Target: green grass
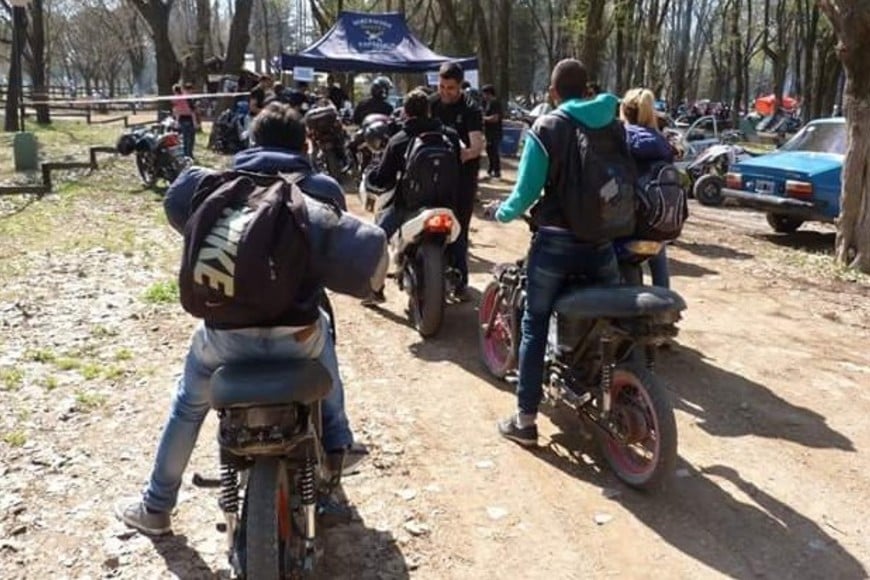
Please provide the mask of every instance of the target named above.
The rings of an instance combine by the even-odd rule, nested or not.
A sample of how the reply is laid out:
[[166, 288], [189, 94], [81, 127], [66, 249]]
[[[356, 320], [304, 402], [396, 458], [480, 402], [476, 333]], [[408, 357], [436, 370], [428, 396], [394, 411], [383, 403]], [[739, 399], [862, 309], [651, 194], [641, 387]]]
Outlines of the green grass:
[[87, 380], [93, 380], [99, 377], [103, 374], [104, 370], [102, 365], [95, 363], [88, 363], [84, 365], [79, 369], [82, 376]]
[[23, 383], [24, 375], [21, 370], [13, 367], [14, 368], [6, 368], [0, 369], [0, 388], [5, 391], [16, 391], [20, 389]]
[[25, 359], [33, 362], [46, 363], [54, 362], [56, 358], [56, 354], [52, 351], [48, 349], [34, 349], [26, 351], [25, 355]]
[[100, 393], [92, 393], [81, 390], [75, 392], [75, 402], [84, 410], [90, 410], [98, 408], [104, 405], [108, 397]]
[[108, 380], [117, 380], [123, 377], [125, 373], [125, 369], [121, 367], [115, 366], [110, 366], [104, 368], [102, 373], [104, 378]]
[[12, 447], [20, 447], [24, 445], [27, 440], [27, 436], [25, 432], [21, 430], [17, 430], [13, 431], [7, 432], [3, 435], [3, 441], [7, 444]]
[[79, 359], [70, 357], [61, 357], [56, 360], [56, 364], [57, 368], [64, 371], [77, 369], [82, 366], [82, 362]]
[[177, 281], [172, 280], [170, 281], [163, 281], [152, 284], [145, 292], [143, 298], [147, 303], [157, 304], [176, 303], [179, 299], [179, 291]]
[[133, 353], [129, 349], [125, 348], [120, 348], [122, 349], [117, 350], [114, 356], [115, 361], [125, 361], [133, 359]]
[[53, 376], [48, 376], [44, 379], [43, 386], [46, 391], [50, 392], [54, 390], [59, 386], [58, 379]]

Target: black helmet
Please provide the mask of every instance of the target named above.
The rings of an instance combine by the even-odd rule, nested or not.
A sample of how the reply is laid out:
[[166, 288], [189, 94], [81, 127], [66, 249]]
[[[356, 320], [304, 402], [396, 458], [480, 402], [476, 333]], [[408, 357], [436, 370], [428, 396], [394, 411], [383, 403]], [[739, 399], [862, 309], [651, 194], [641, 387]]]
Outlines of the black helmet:
[[392, 82], [386, 76], [376, 77], [372, 83], [370, 90], [370, 96], [381, 99], [386, 99], [392, 89]]
[[371, 115], [366, 118], [368, 122], [363, 124], [363, 135], [368, 148], [373, 151], [378, 151], [384, 148], [391, 135], [391, 131], [388, 117], [384, 116], [378, 116], [384, 118], [372, 118], [376, 115]]

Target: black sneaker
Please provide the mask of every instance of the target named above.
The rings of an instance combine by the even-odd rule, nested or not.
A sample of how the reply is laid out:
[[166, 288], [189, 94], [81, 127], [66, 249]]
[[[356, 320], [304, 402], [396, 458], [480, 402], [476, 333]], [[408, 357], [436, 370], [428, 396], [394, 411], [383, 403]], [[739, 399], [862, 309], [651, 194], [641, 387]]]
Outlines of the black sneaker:
[[519, 427], [516, 422], [516, 414], [511, 416], [499, 422], [498, 427], [499, 433], [504, 437], [526, 447], [536, 447], [538, 444], [538, 434], [537, 425], [525, 427]]
[[383, 289], [377, 291], [373, 291], [367, 298], [363, 299], [361, 303], [363, 306], [370, 307], [376, 306], [382, 304], [386, 302], [386, 298]]

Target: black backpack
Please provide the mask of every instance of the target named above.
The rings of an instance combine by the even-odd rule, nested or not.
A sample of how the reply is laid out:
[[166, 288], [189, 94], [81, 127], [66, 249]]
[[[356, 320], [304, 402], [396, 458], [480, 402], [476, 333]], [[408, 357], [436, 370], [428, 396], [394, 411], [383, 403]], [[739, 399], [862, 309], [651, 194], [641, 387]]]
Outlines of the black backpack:
[[192, 198], [191, 213], [184, 230], [184, 244], [179, 280], [181, 304], [186, 311], [214, 326], [233, 327], [257, 326], [273, 322], [291, 308], [312, 271], [308, 233], [309, 222], [303, 194], [298, 185], [304, 174], [283, 176], [230, 171], [204, 178]]
[[681, 233], [684, 224], [689, 215], [687, 197], [686, 193], [682, 186], [678, 170], [670, 163], [663, 162], [655, 164], [639, 181], [636, 238], [658, 241], [666, 241], [676, 239]]
[[407, 209], [415, 210], [424, 207], [454, 207], [454, 197], [459, 185], [460, 166], [457, 152], [452, 142], [443, 132], [435, 131], [421, 133], [411, 139], [405, 154], [405, 169], [402, 179], [402, 199]]
[[609, 241], [632, 235], [635, 230], [637, 170], [627, 145], [624, 129], [621, 123], [615, 120], [607, 126], [597, 129], [590, 128], [561, 111], [557, 111], [555, 115], [571, 123], [573, 130], [572, 138], [567, 142], [571, 152], [566, 158], [564, 187], [560, 193], [564, 215], [570, 228], [578, 239], [585, 242], [596, 242]]

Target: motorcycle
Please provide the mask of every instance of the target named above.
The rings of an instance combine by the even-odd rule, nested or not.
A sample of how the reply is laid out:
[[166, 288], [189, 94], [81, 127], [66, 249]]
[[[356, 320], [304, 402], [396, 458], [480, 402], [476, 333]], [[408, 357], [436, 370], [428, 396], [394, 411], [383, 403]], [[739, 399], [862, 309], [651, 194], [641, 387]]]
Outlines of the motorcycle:
[[[372, 114], [365, 117], [361, 126], [354, 134], [350, 140], [349, 149], [351, 153], [354, 170], [358, 175], [361, 183], [364, 175], [372, 165], [378, 162], [391, 136], [398, 131], [398, 126], [388, 115]], [[374, 211], [375, 200], [377, 196], [371, 194], [361, 197], [360, 202], [367, 211]]]
[[[327, 500], [338, 487], [342, 474], [340, 465], [332, 472], [327, 466], [321, 440], [321, 403], [332, 387], [331, 378], [326, 368], [313, 359], [274, 362], [252, 361], [223, 365], [212, 376], [211, 405], [219, 416], [218, 441], [220, 452], [220, 508], [224, 516], [229, 560], [236, 576], [250, 579], [310, 576], [314, 572], [320, 550], [318, 533]], [[211, 485], [197, 474], [193, 483], [202, 486]]]
[[[687, 305], [679, 295], [667, 289], [641, 286], [641, 265], [661, 250], [661, 242], [633, 241], [618, 245], [623, 284], [618, 287], [589, 287], [566, 290], [557, 301], [550, 322], [545, 362], [544, 389], [547, 402], [572, 409], [586, 425], [590, 426], [605, 459], [618, 478], [630, 486], [640, 489], [655, 489], [662, 486], [674, 471], [677, 453], [677, 431], [672, 404], [665, 386], [654, 373], [656, 347], [676, 333], [675, 323]], [[526, 276], [525, 259], [514, 263], [501, 264], [494, 269], [494, 278], [484, 291], [479, 308], [479, 343], [484, 364], [493, 377], [503, 379], [515, 372], [519, 354], [520, 328], [525, 300]]]
[[175, 126], [174, 119], [168, 118], [158, 124], [129, 130], [121, 134], [115, 148], [123, 157], [135, 153], [137, 171], [143, 184], [152, 189], [161, 178], [169, 184], [173, 182], [183, 170], [191, 164], [192, 160], [184, 154], [181, 137]]
[[[460, 274], [450, 263], [446, 247], [460, 236], [461, 228], [458, 219], [451, 209], [443, 207], [424, 207], [410, 213], [402, 225], [390, 241], [391, 248], [398, 271], [396, 278], [400, 290], [408, 294], [408, 310], [412, 324], [423, 338], [433, 337], [439, 331], [443, 321], [444, 308], [448, 298], [453, 295], [460, 281]], [[378, 215], [390, 202], [396, 193], [394, 189], [376, 196], [374, 211]], [[360, 186], [361, 198], [366, 199], [371, 195], [364, 177]]]
[[331, 105], [313, 107], [303, 116], [311, 145], [310, 156], [314, 167], [319, 171], [325, 172], [340, 182], [345, 182], [352, 168], [348, 161], [347, 146], [347, 136], [338, 117], [338, 111]]

